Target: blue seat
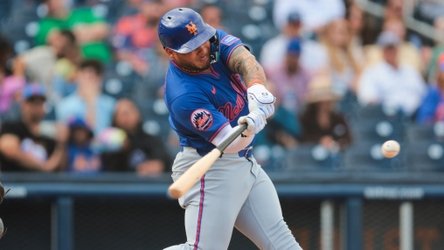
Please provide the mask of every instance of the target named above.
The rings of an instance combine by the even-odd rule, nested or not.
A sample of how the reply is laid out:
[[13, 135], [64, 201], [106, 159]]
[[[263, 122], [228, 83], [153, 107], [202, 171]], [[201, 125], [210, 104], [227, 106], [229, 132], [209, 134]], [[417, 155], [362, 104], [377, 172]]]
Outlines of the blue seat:
[[319, 171], [334, 170], [338, 170], [341, 165], [342, 154], [338, 153], [333, 153], [321, 146], [317, 144], [302, 144], [297, 147], [286, 152], [286, 153], [282, 162], [281, 171]]
[[444, 171], [444, 143], [434, 140], [432, 141], [418, 141], [414, 143], [409, 143], [405, 148], [406, 153], [407, 157], [407, 169], [411, 171]]
[[434, 123], [436, 124], [420, 125], [416, 124], [410, 125], [407, 129], [407, 143], [404, 150], [407, 152], [407, 168], [412, 171], [440, 171], [444, 170], [444, 123]]
[[406, 117], [402, 112], [393, 110], [385, 110], [379, 105], [371, 105], [357, 108], [357, 114], [354, 118], [349, 120], [353, 133], [354, 139], [362, 141], [368, 141], [374, 143], [382, 143], [386, 140], [392, 139], [401, 142], [405, 141], [406, 131], [406, 127], [408, 124]]

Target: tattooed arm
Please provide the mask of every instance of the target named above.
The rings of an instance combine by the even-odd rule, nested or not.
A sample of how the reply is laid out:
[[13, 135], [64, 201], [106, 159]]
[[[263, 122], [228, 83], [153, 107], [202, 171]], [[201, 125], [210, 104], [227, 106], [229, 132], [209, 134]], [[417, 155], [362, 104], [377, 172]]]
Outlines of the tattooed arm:
[[266, 82], [266, 78], [265, 73], [262, 67], [258, 62], [253, 54], [252, 54], [243, 46], [239, 46], [233, 51], [228, 63], [228, 67], [234, 72], [239, 73], [246, 84], [248, 88], [256, 84], [263, 84]]
[[269, 92], [264, 85], [266, 81], [265, 73], [262, 67], [251, 53], [243, 46], [238, 46], [233, 52], [228, 63], [229, 68], [234, 72], [239, 73], [243, 79], [247, 87], [248, 102], [249, 112], [258, 112], [264, 115], [265, 119], [273, 115], [275, 109], [274, 106], [275, 98], [272, 93]]

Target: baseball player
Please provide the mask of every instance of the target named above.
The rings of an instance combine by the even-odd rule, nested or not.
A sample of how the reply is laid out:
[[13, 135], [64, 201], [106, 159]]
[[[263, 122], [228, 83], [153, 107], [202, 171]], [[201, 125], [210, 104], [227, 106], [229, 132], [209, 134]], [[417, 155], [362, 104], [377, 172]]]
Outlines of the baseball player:
[[161, 42], [170, 58], [170, 64], [166, 75], [165, 100], [170, 112], [170, 124], [180, 138], [181, 151], [177, 154], [172, 169], [172, 177], [174, 181], [193, 164], [227, 137], [239, 123], [247, 123], [247, 130], [230, 145], [212, 167], [191, 190], [179, 199], [179, 203], [185, 210], [186, 243], [167, 248], [168, 250], [181, 249], [193, 249], [216, 250], [228, 248], [234, 226], [261, 249], [294, 250], [301, 249], [284, 220], [276, 191], [270, 179], [252, 155], [252, 143], [255, 135], [266, 126], [266, 119], [274, 113], [274, 96], [262, 85], [266, 80], [263, 70], [254, 57], [245, 47], [240, 39], [221, 30], [217, 30], [205, 23], [197, 12], [188, 8], [175, 8], [164, 14], [159, 23], [158, 34]]

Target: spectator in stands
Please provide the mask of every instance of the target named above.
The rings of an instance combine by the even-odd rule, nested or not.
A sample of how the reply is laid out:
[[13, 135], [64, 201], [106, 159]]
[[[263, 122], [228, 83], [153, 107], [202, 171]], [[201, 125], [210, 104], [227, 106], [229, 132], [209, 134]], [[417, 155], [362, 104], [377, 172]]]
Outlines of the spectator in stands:
[[204, 4], [200, 9], [200, 13], [204, 21], [211, 26], [217, 29], [221, 29], [226, 30], [227, 28], [223, 26], [222, 21], [222, 12], [221, 8], [214, 4]]
[[352, 142], [351, 132], [348, 123], [342, 113], [336, 111], [335, 109], [337, 100], [339, 100], [339, 96], [332, 90], [332, 77], [328, 74], [319, 74], [314, 76], [309, 85], [309, 89], [306, 100], [307, 104], [305, 109], [302, 113], [300, 119], [302, 127], [302, 136], [301, 143], [319, 144], [333, 152], [346, 149]]
[[77, 117], [73, 117], [68, 121], [69, 131], [69, 137], [67, 145], [67, 171], [74, 173], [96, 173], [100, 171], [101, 167], [100, 157], [98, 153], [93, 149], [93, 142], [94, 134], [92, 130], [88, 125], [82, 118]]
[[384, 60], [369, 68], [364, 71], [359, 83], [358, 96], [358, 101], [363, 105], [381, 104], [383, 107], [396, 110], [401, 110], [406, 116], [413, 117], [425, 93], [425, 84], [419, 72], [414, 68], [399, 61], [398, 52], [399, 46], [401, 42], [400, 38], [395, 33], [388, 31], [384, 31], [378, 38], [378, 46], [380, 46], [383, 52], [383, 58]]
[[62, 99], [56, 107], [56, 116], [57, 120], [67, 122], [72, 117], [78, 117], [83, 118], [86, 122], [93, 130], [95, 134], [99, 134], [104, 129], [111, 125], [111, 117], [114, 109], [115, 101], [113, 97], [106, 95], [102, 93], [103, 70], [103, 66], [98, 60], [84, 60], [79, 66], [76, 76], [76, 82], [77, 88], [75, 92]]
[[[382, 32], [387, 31], [391, 32], [397, 35], [400, 40], [397, 51], [398, 61], [409, 65], [422, 74], [425, 68], [419, 49], [411, 42], [406, 39], [406, 29], [405, 25], [403, 21], [399, 19], [386, 19], [384, 21], [383, 28]], [[383, 49], [377, 44], [375, 45], [369, 45], [365, 47], [365, 67], [367, 68], [372, 66], [379, 62], [383, 61]]]
[[43, 125], [42, 121], [45, 114], [44, 106], [46, 98], [46, 94], [42, 85], [36, 84], [30, 84], [25, 86], [22, 92], [21, 109], [21, 119], [16, 121], [6, 122], [2, 125], [0, 133], [0, 167], [2, 171], [31, 171], [52, 172], [56, 171], [62, 167], [63, 160], [65, 153], [65, 144], [67, 139], [68, 133], [66, 126], [61, 125], [51, 126], [49, 133], [54, 134], [54, 139], [43, 135]]
[[[56, 102], [60, 101], [60, 99], [74, 92], [77, 87], [75, 83], [75, 78], [78, 67], [80, 63], [84, 60], [84, 56], [78, 44], [74, 35], [71, 31], [67, 30], [63, 30], [59, 32], [64, 37], [58, 42], [61, 49], [62, 53], [58, 54], [56, 62], [54, 66], [51, 87], [53, 90], [53, 95], [51, 98]], [[53, 46], [57, 47], [57, 41], [52, 42], [50, 38], [49, 43], [52, 44], [56, 44]]]
[[25, 81], [23, 77], [14, 75], [13, 76], [12, 71], [13, 49], [8, 39], [0, 34], [0, 120], [5, 119], [12, 119], [18, 117], [14, 117], [14, 113], [18, 110], [12, 110], [12, 107], [17, 103], [19, 98], [19, 94], [21, 90], [25, 85]]
[[150, 66], [147, 61], [149, 56], [150, 50], [156, 46], [157, 39], [157, 27], [158, 21], [163, 13], [163, 3], [159, 0], [155, 0], [151, 1], [144, 1], [138, 6], [138, 10], [136, 14], [125, 16], [119, 19], [116, 24], [113, 32], [112, 43], [116, 51], [116, 55], [117, 59], [130, 63], [135, 71], [142, 76], [148, 74]]
[[440, 16], [442, 17], [437, 17], [434, 22], [435, 32], [437, 44], [435, 46], [432, 51], [431, 59], [429, 61], [427, 67], [427, 79], [431, 80], [432, 82], [435, 78], [436, 80], [436, 75], [435, 75], [437, 71], [436, 68], [439, 56], [443, 53], [444, 53], [444, 16]]
[[106, 171], [132, 171], [136, 172], [140, 175], [144, 176], [161, 174], [169, 168], [171, 161], [165, 145], [158, 137], [145, 133], [142, 128], [142, 123], [139, 110], [131, 100], [127, 99], [121, 99], [116, 105], [113, 117], [113, 126], [122, 129], [126, 132], [128, 139], [122, 149], [116, 152], [104, 153], [102, 156], [103, 165]]
[[260, 55], [260, 61], [262, 65], [266, 71], [274, 67], [282, 62], [285, 58], [286, 50], [289, 40], [296, 37], [300, 37], [301, 33], [301, 17], [299, 12], [290, 12], [287, 18], [287, 22], [278, 35], [266, 41], [262, 48]]
[[345, 19], [346, 17], [350, 38], [350, 44], [353, 55], [357, 58], [357, 60], [362, 62], [364, 58], [363, 45], [363, 40], [361, 34], [364, 28], [364, 14], [361, 8], [358, 3], [353, 0], [349, 0], [349, 5], [347, 9]]
[[106, 39], [109, 33], [109, 28], [104, 19], [96, 15], [92, 8], [85, 7], [71, 10], [67, 0], [43, 0], [48, 10], [47, 16], [39, 20], [38, 25], [38, 31], [35, 37], [35, 41], [36, 45], [41, 45], [46, 43], [48, 38], [53, 30], [62, 29], [68, 29], [72, 31], [81, 47], [84, 57], [90, 59], [97, 59], [104, 63], [111, 61], [111, 54], [107, 44]]
[[192, 6], [196, 6], [196, 4], [200, 1], [196, 0], [163, 0], [164, 5], [165, 3], [166, 9], [171, 9], [180, 7], [184, 7], [188, 6], [188, 7]]
[[82, 53], [76, 41], [74, 33], [69, 30], [64, 29], [52, 31], [48, 39], [47, 45], [38, 46], [26, 51], [17, 58], [15, 65], [15, 70], [17, 74], [25, 76], [32, 82], [38, 82], [44, 84], [48, 91], [47, 95], [51, 103], [56, 103], [63, 97], [73, 92], [75, 88], [73, 82], [76, 70], [83, 57]]
[[285, 25], [285, 19], [291, 11], [296, 11], [300, 13], [304, 32], [315, 32], [329, 22], [338, 18], [343, 18], [345, 14], [345, 6], [343, 0], [299, 0], [295, 1], [283, 0], [274, 0], [273, 15], [275, 26], [279, 29]]
[[328, 70], [332, 77], [333, 90], [341, 97], [342, 97], [348, 92], [356, 93], [357, 81], [361, 70], [361, 66], [358, 61], [358, 56], [355, 54], [351, 45], [351, 37], [349, 28], [345, 19], [337, 19], [332, 21], [325, 26], [320, 34], [320, 42], [327, 54], [328, 62], [326, 70]]
[[300, 38], [292, 38], [287, 46], [286, 54], [281, 63], [275, 65], [266, 70], [268, 78], [274, 87], [277, 100], [281, 103], [282, 107], [296, 115], [303, 107], [305, 101], [304, 98], [307, 91], [307, 87], [310, 80], [310, 75], [300, 63], [301, 47], [301, 42]]
[[404, 17], [404, 11], [403, 4], [403, 0], [387, 0], [387, 3], [385, 7], [384, 14], [384, 19], [387, 20], [394, 20], [403, 21]]
[[417, 122], [421, 124], [431, 124], [437, 122], [437, 121], [444, 122], [444, 52], [439, 58], [436, 69], [437, 70], [435, 82], [431, 83], [428, 87], [428, 91], [419, 108], [417, 116]]

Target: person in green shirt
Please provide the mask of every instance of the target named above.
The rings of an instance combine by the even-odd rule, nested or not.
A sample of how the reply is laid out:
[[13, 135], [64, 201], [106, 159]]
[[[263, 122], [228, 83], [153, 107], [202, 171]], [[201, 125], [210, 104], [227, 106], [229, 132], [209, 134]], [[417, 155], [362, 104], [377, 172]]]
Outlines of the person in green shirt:
[[68, 29], [74, 32], [76, 39], [81, 46], [82, 52], [85, 58], [99, 60], [104, 63], [111, 61], [111, 52], [106, 40], [109, 34], [109, 27], [105, 20], [95, 14], [91, 8], [85, 7], [73, 9], [70, 9], [65, 0], [44, 0], [48, 10], [48, 14], [38, 22], [39, 29], [35, 36], [35, 45], [40, 45], [45, 44], [50, 33], [56, 29]]

